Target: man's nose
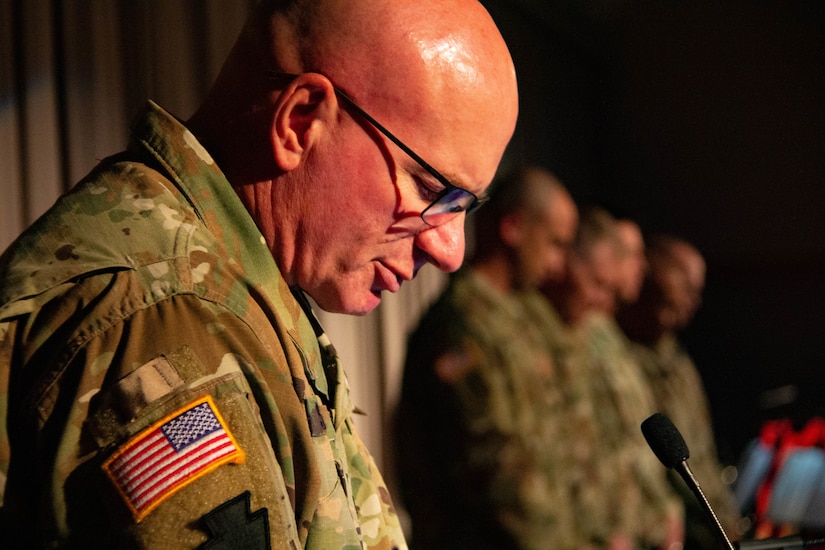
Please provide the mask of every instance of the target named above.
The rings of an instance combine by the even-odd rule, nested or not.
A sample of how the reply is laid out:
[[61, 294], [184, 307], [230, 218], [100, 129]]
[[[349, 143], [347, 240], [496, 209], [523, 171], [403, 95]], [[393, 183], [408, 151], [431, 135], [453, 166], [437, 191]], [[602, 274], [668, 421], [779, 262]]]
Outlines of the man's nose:
[[415, 240], [416, 247], [427, 255], [427, 261], [442, 271], [449, 272], [455, 271], [462, 265], [465, 249], [465, 220], [466, 216], [462, 214], [439, 226], [425, 229], [416, 235]]
[[556, 250], [552, 250], [547, 253], [546, 260], [546, 276], [548, 280], [558, 280], [564, 275], [565, 269], [565, 255], [562, 251]]

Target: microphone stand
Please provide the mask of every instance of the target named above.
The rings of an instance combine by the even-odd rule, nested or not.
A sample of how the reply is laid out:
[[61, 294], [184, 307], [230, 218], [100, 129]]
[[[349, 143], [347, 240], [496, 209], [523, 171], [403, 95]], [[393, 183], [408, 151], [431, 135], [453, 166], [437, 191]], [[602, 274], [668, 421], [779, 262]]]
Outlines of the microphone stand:
[[732, 544], [721, 523], [693, 474], [687, 462], [689, 451], [680, 433], [667, 416], [661, 413], [654, 413], [642, 423], [641, 428], [644, 436], [654, 453], [665, 467], [675, 469], [680, 475], [694, 494], [706, 513], [727, 550], [799, 550], [805, 548], [825, 548], [825, 538], [813, 539], [806, 540], [798, 536], [793, 536], [771, 539], [762, 539], [740, 542]]
[[683, 460], [674, 467], [681, 476], [692, 491], [703, 508], [711, 522], [715, 525], [717, 533], [724, 544], [727, 550], [736, 550], [736, 548], [730, 540], [716, 514], [694, 476], [686, 460]]

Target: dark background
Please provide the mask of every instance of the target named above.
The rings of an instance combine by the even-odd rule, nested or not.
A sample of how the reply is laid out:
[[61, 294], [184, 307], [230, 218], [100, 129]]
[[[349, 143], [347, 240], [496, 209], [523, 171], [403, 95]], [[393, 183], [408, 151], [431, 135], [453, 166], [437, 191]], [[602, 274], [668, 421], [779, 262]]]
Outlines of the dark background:
[[825, 174], [825, 2], [761, 1], [692, 2], [489, 0], [483, 2], [499, 25], [515, 59], [520, 84], [521, 112], [516, 134], [505, 158], [505, 165], [538, 164], [560, 175], [580, 203], [598, 202], [638, 221], [645, 232], [670, 232], [696, 243], [709, 264], [703, 305], [683, 339], [701, 371], [711, 402], [722, 458], [733, 463], [766, 418], [790, 416], [801, 422], [817, 413], [825, 415], [825, 357], [822, 318], [825, 307]]

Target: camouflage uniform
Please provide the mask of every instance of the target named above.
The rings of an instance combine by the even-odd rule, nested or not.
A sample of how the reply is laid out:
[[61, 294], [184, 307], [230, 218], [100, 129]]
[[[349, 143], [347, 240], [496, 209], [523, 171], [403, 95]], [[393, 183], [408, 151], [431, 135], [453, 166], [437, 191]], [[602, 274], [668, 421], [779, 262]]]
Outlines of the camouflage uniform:
[[[723, 481], [714, 439], [710, 409], [700, 376], [693, 362], [674, 335], [667, 335], [652, 348], [635, 342], [631, 347], [643, 369], [656, 397], [658, 410], [668, 416], [683, 435], [690, 451], [690, 466], [726, 531], [731, 534], [735, 533], [739, 514], [732, 492]], [[714, 549], [719, 547], [718, 536], [708, 523], [697, 500], [679, 476], [674, 474], [671, 481], [682, 494], [686, 507], [686, 548], [701, 548]]]
[[587, 373], [600, 432], [599, 447], [594, 451], [609, 462], [605, 466], [611, 468], [618, 495], [617, 531], [630, 535], [640, 547], [655, 547], [662, 543], [666, 534], [667, 518], [682, 517], [682, 505], [667, 481], [667, 471], [648, 447], [640, 431], [640, 424], [655, 408], [655, 401], [640, 366], [630, 352], [630, 343], [613, 318], [593, 313], [585, 322], [581, 329], [586, 340], [587, 352]]
[[531, 323], [539, 327], [545, 343], [554, 359], [556, 366], [551, 384], [561, 395], [561, 406], [541, 414], [541, 422], [548, 426], [545, 430], [556, 434], [553, 446], [557, 451], [562, 483], [570, 495], [570, 504], [575, 520], [577, 548], [592, 547], [607, 547], [611, 536], [617, 530], [618, 516], [618, 496], [612, 465], [596, 451], [601, 436], [590, 386], [592, 382], [586, 371], [588, 365], [581, 331], [570, 330], [547, 299], [537, 291], [522, 294]]
[[105, 161], [14, 243], [0, 260], [0, 427], [0, 470], [6, 477], [1, 510], [8, 533], [0, 537], [24, 547], [305, 548], [405, 548], [405, 542], [383, 480], [354, 428], [347, 382], [336, 355], [300, 292], [291, 293], [254, 223], [216, 164], [189, 131], [153, 103], [135, 122], [129, 150]]
[[614, 534], [629, 537], [638, 548], [655, 546], [663, 539], [666, 515], [678, 516], [678, 502], [666, 486], [664, 469], [643, 441], [639, 427], [653, 401], [641, 374], [628, 355], [626, 340], [611, 320], [602, 316], [592, 316], [583, 327], [572, 328], [565, 324], [551, 304], [539, 293], [525, 294], [525, 304], [532, 322], [539, 327], [556, 363], [555, 384], [563, 394], [563, 406], [543, 416], [543, 422], [555, 424], [556, 446], [564, 450], [561, 458], [563, 483], [570, 494], [576, 522], [578, 547], [607, 548]]
[[540, 423], [540, 413], [559, 405], [559, 395], [546, 391], [554, 366], [534, 327], [528, 322], [520, 300], [494, 289], [483, 276], [468, 270], [454, 276], [445, 292], [424, 316], [409, 342], [396, 434], [400, 479], [407, 484], [403, 491], [412, 521], [412, 546], [416, 548], [476, 549], [538, 548], [575, 549], [569, 500], [560, 488], [558, 465], [550, 451], [555, 437]]

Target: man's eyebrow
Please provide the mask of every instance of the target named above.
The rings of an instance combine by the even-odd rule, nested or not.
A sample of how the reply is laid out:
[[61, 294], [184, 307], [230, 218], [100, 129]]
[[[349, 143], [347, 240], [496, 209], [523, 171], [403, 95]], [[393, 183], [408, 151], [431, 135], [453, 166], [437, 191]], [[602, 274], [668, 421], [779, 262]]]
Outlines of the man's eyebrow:
[[476, 196], [480, 204], [489, 200], [489, 196], [488, 192], [490, 188], [489, 184], [487, 185], [482, 193], [478, 193], [472, 190], [476, 185], [473, 184], [467, 181], [462, 177], [452, 172], [440, 172], [443, 177], [444, 177], [454, 186], [472, 193]]

